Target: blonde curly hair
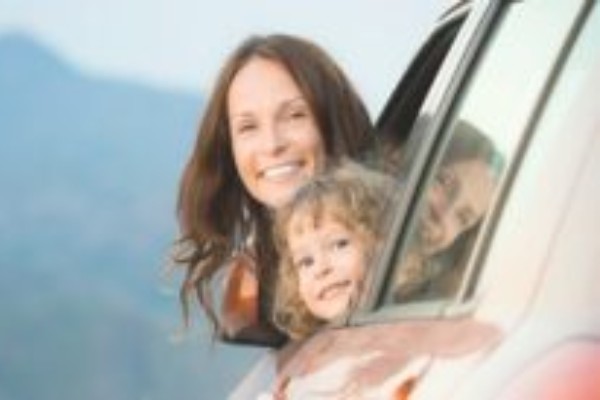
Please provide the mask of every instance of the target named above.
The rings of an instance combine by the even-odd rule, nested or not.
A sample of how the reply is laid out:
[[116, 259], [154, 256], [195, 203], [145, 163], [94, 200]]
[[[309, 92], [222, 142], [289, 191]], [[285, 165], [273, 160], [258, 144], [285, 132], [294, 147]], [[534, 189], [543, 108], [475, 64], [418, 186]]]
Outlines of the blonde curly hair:
[[310, 312], [300, 296], [298, 272], [292, 263], [287, 237], [288, 227], [293, 216], [304, 216], [312, 218], [316, 225], [325, 218], [333, 218], [368, 242], [365, 247], [373, 251], [377, 242], [383, 237], [386, 227], [383, 219], [396, 185], [391, 177], [383, 173], [366, 167], [359, 163], [345, 159], [331, 167], [302, 187], [288, 203], [276, 211], [273, 228], [276, 248], [279, 252], [280, 260], [273, 313], [273, 320], [278, 327], [286, 332], [293, 339], [300, 339], [306, 337], [327, 321], [320, 320]]

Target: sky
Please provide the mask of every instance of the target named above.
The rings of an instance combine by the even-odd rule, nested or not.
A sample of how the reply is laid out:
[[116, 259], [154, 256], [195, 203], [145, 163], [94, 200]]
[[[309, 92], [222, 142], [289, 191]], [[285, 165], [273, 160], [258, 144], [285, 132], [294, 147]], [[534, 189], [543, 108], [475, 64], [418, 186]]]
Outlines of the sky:
[[0, 35], [16, 31], [31, 34], [87, 73], [121, 78], [160, 87], [207, 93], [224, 59], [240, 41], [252, 34], [282, 32], [302, 35], [318, 43], [336, 59], [352, 80], [373, 114], [380, 110], [410, 58], [431, 28], [449, 0], [236, 0], [0, 0]]

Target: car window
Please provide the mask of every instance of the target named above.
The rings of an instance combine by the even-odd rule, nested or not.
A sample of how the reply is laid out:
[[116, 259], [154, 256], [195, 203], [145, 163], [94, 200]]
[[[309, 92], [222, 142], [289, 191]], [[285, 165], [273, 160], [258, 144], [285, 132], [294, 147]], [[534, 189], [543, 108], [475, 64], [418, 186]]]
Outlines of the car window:
[[558, 0], [559, 5], [551, 9], [544, 7], [543, 1], [532, 0], [525, 8], [521, 2], [507, 3], [494, 21], [495, 25], [460, 91], [435, 140], [435, 144], [422, 171], [407, 171], [419, 174], [418, 187], [407, 218], [403, 221], [398, 242], [393, 245], [394, 251], [380, 301], [381, 305], [414, 304], [435, 301], [454, 301], [474, 283], [465, 277], [475, 277], [476, 269], [472, 261], [482, 232], [487, 229], [490, 211], [499, 203], [500, 189], [518, 160], [527, 139], [526, 134], [545, 95], [581, 6], [566, 0]]
[[437, 74], [439, 69], [447, 54], [466, 16], [466, 10], [450, 18], [446, 21], [440, 22], [439, 27], [435, 30], [416, 55], [402, 79], [394, 90], [391, 97], [377, 122], [377, 133], [383, 138], [385, 143], [397, 149], [404, 146], [408, 138], [421, 106]]

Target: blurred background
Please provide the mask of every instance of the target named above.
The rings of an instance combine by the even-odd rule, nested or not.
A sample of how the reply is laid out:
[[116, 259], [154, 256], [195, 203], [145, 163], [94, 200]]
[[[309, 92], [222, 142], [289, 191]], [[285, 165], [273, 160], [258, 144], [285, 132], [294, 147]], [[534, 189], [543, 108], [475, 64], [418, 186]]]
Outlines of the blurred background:
[[326, 0], [281, 1], [117, 0], [0, 0], [0, 400], [189, 399], [223, 399], [261, 353], [260, 349], [211, 343], [209, 328], [197, 310], [191, 329], [180, 336], [181, 318], [177, 294], [180, 274], [165, 275], [170, 245], [176, 237], [174, 210], [179, 174], [190, 151], [205, 100], [224, 57], [246, 36], [256, 33], [286, 32], [306, 36], [326, 48], [349, 74], [375, 118], [421, 40], [426, 36], [446, 1]]

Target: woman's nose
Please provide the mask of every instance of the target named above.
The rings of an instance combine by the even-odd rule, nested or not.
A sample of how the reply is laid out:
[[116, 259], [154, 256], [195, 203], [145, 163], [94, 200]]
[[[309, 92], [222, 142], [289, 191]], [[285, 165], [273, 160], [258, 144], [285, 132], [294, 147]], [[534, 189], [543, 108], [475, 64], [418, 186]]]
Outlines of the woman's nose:
[[429, 226], [431, 239], [436, 243], [442, 242], [444, 237], [447, 233], [450, 224], [449, 215], [449, 211], [450, 203], [446, 193], [442, 191], [433, 191], [428, 198], [428, 211], [427, 215], [429, 220]]
[[278, 128], [277, 124], [272, 124], [267, 126], [265, 130], [265, 134], [263, 136], [263, 146], [266, 151], [271, 154], [280, 153], [286, 146], [287, 140], [284, 133]]
[[459, 234], [460, 233], [460, 229], [450, 212], [445, 212], [441, 217], [437, 224], [436, 237], [436, 243], [438, 243], [439, 251], [444, 250], [451, 246], [454, 241]]

